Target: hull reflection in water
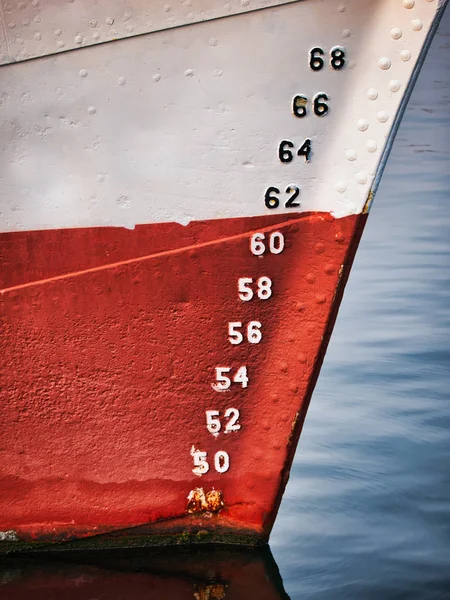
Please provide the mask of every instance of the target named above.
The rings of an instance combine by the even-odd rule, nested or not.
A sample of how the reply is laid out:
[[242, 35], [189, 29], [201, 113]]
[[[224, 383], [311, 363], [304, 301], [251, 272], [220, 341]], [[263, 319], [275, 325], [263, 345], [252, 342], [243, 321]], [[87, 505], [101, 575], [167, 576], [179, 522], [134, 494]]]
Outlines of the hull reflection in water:
[[285, 593], [278, 568], [268, 547], [250, 551], [227, 548], [205, 547], [186, 550], [178, 547], [162, 549], [117, 550], [82, 552], [52, 552], [51, 557], [40, 555], [25, 555], [13, 558], [6, 558], [0, 570], [0, 596], [5, 598], [43, 600], [55, 600], [63, 597], [67, 600], [90, 600], [104, 598], [111, 600], [142, 600], [147, 597], [156, 600], [237, 600], [251, 599], [266, 600], [289, 600], [289, 596]]

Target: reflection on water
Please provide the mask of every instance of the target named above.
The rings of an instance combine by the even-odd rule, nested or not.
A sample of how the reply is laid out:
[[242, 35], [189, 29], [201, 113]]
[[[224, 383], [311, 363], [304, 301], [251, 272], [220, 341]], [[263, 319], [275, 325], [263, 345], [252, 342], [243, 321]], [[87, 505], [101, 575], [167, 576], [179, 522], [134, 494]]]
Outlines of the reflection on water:
[[169, 600], [290, 600], [284, 591], [278, 570], [269, 549], [245, 550], [232, 548], [204, 547], [188, 549], [174, 548], [118, 551], [64, 552], [47, 556], [31, 555], [8, 558], [0, 569], [0, 597], [15, 600]]

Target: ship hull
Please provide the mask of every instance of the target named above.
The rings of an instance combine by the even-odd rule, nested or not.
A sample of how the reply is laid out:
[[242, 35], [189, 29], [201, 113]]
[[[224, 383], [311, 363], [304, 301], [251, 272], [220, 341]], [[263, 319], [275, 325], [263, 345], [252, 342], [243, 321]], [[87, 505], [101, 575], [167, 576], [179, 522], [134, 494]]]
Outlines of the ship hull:
[[1, 125], [0, 317], [2, 326], [0, 440], [0, 551], [44, 547], [59, 541], [71, 546], [157, 544], [212, 541], [255, 544], [267, 542], [289, 475], [290, 467], [364, 225], [401, 116], [444, 5], [437, 2], [348, 1], [345, 6], [330, 0], [257, 0], [212, 8], [205, 0], [196, 0], [188, 13], [184, 2], [152, 3], [151, 14], [140, 0], [123, 4], [107, 0], [100, 7], [69, 3], [56, 16], [51, 2], [8, 8], [12, 26], [0, 27]]
[[[2, 358], [5, 406], [1, 426], [8, 451], [4, 453], [4, 464], [11, 465], [11, 474], [1, 477], [3, 530], [14, 530], [22, 540], [67, 539], [140, 526], [137, 535], [212, 532], [258, 542], [268, 539], [278, 495], [284, 487], [311, 393], [324, 355], [344, 285], [365, 220], [362, 215], [336, 219], [325, 213], [292, 216], [290, 220], [268, 217], [241, 220], [195, 223], [183, 229], [183, 247], [164, 250], [165, 233], [171, 238], [180, 226], [142, 226], [133, 231], [75, 230], [3, 235], [2, 255], [12, 248], [10, 276], [1, 299], [5, 348]], [[270, 277], [277, 300], [241, 302], [233, 275]], [[227, 322], [263, 322], [261, 342], [229, 344]], [[250, 242], [256, 232], [269, 240], [274, 232], [284, 237], [283, 262], [277, 254], [251, 255]], [[231, 375], [245, 365], [248, 381], [245, 388], [239, 381], [218, 394], [214, 377], [217, 364], [231, 369]], [[196, 488], [221, 493], [221, 510], [187, 498]], [[207, 452], [208, 472], [193, 474], [193, 453]], [[223, 427], [218, 433], [208, 431], [207, 411], [216, 410]], [[231, 419], [223, 415], [233, 408], [240, 413], [233, 430], [225, 430]], [[42, 257], [53, 256], [56, 264], [39, 260], [38, 247]], [[226, 453], [227, 458], [214, 459], [218, 452]], [[72, 262], [73, 272], [61, 273]], [[30, 468], [34, 474], [33, 486], [29, 480]], [[136, 247], [145, 255], [136, 257]], [[33, 507], [28, 521], [23, 517]], [[16, 368], [7, 370], [13, 359]]]

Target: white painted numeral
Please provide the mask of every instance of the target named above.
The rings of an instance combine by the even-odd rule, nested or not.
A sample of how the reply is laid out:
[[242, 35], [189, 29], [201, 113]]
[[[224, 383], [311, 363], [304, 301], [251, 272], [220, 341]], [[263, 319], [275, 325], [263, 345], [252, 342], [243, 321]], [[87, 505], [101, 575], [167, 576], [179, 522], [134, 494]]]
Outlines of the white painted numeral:
[[226, 472], [229, 468], [229, 456], [227, 452], [223, 451], [217, 451], [214, 457], [214, 464], [215, 468], [218, 473], [222, 473]]
[[[238, 294], [239, 298], [243, 301], [249, 301], [254, 297], [254, 293], [250, 285], [254, 283], [252, 278], [243, 277], [238, 279]], [[271, 297], [272, 293], [272, 288], [271, 290], [272, 282], [269, 277], [264, 276], [257, 279], [257, 289], [256, 293], [259, 299], [265, 300]]]
[[280, 254], [284, 249], [284, 237], [282, 233], [279, 232], [275, 232], [270, 235], [269, 242], [269, 248], [271, 253], [274, 254]]
[[[194, 463], [193, 473], [199, 476], [206, 474], [209, 470], [209, 464], [207, 458], [207, 452], [197, 450], [192, 446], [191, 453]], [[224, 451], [216, 451], [213, 461], [215, 470], [219, 473], [225, 473], [229, 469], [230, 461], [228, 453]]]
[[240, 344], [243, 340], [243, 336], [242, 334], [238, 329], [242, 328], [242, 322], [229, 322], [228, 325], [228, 332], [229, 336], [228, 338], [231, 344], [236, 345]]
[[242, 388], [246, 388], [248, 384], [247, 367], [245, 366], [241, 366], [238, 370], [234, 378], [233, 377], [233, 382], [242, 384]]
[[215, 410], [206, 410], [206, 423], [207, 429], [211, 434], [216, 435], [220, 431], [221, 427], [221, 423], [219, 419], [219, 415], [220, 415], [219, 411]]
[[257, 283], [258, 287], [257, 294], [259, 299], [265, 300], [271, 297], [272, 293], [272, 282], [269, 277], [263, 276], [258, 279]]
[[[239, 410], [235, 408], [227, 408], [224, 413], [224, 417], [227, 421], [223, 432], [228, 433], [240, 430], [242, 425], [238, 422], [240, 414]], [[208, 431], [216, 438], [222, 427], [222, 424], [220, 420], [220, 412], [217, 410], [206, 410], [206, 426]]]
[[209, 471], [209, 465], [207, 461], [207, 453], [199, 450], [195, 450], [194, 445], [191, 450], [191, 456], [193, 457], [194, 467], [192, 470], [194, 474], [201, 476]]
[[247, 327], [247, 338], [249, 342], [253, 344], [257, 344], [261, 341], [262, 337], [262, 333], [260, 329], [263, 325], [258, 321], [251, 321]]
[[[247, 341], [253, 344], [257, 344], [261, 341], [262, 337], [262, 332], [260, 331], [262, 324], [258, 321], [252, 321], [248, 323], [246, 332], [247, 336]], [[243, 327], [242, 322], [229, 322], [228, 327], [229, 340], [231, 344], [236, 345], [241, 344], [245, 336], [238, 330]]]
[[238, 279], [238, 294], [239, 298], [243, 301], [250, 301], [253, 297], [254, 294], [252, 289], [248, 286], [253, 283], [253, 279], [245, 277]]
[[211, 385], [215, 391], [222, 392], [230, 388], [232, 381], [235, 383], [241, 383], [243, 388], [246, 388], [248, 383], [247, 370], [246, 366], [241, 366], [236, 373], [232, 380], [224, 373], [229, 373], [232, 369], [229, 367], [215, 367], [216, 375], [216, 383]]
[[[264, 243], [265, 237], [264, 233], [259, 232], [252, 235], [250, 239], [250, 249], [253, 255], [260, 256], [264, 254], [266, 250], [266, 247]], [[284, 249], [284, 235], [280, 232], [274, 232], [269, 235], [269, 249], [270, 253], [275, 254], [280, 254]]]
[[254, 233], [250, 240], [250, 248], [253, 255], [259, 256], [264, 254], [265, 250], [265, 246], [263, 242], [265, 238], [264, 233]]
[[241, 426], [238, 421], [240, 414], [238, 409], [233, 408], [229, 408], [225, 411], [224, 416], [225, 418], [229, 419], [224, 431], [227, 433], [240, 430]]

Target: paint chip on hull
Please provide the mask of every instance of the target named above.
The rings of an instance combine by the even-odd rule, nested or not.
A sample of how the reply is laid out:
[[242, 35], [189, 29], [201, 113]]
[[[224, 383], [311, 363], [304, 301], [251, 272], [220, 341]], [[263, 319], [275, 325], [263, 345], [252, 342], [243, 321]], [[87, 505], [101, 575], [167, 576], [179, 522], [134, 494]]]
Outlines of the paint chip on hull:
[[203, 488], [195, 488], [189, 493], [188, 497], [187, 512], [192, 514], [206, 512], [218, 512], [224, 507], [222, 492], [218, 490], [211, 490], [205, 494]]
[[9, 530], [5, 531], [0, 531], [0, 541], [19, 541], [17, 534], [14, 530]]

